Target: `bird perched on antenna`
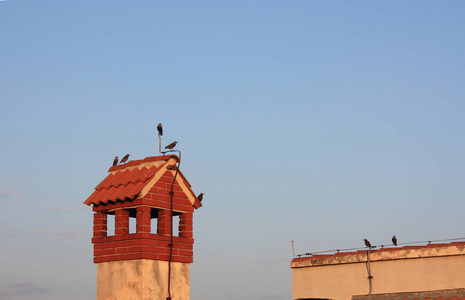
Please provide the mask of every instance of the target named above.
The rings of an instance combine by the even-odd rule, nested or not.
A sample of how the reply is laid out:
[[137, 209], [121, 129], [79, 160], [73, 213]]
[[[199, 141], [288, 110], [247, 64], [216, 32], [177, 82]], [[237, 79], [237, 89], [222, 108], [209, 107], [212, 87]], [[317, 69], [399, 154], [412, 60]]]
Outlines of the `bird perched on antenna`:
[[371, 243], [366, 239], [364, 239], [364, 241], [367, 248], [368, 246], [371, 250], [372, 246]]
[[157, 127], [159, 137], [160, 136], [164, 135], [163, 134], [163, 128], [161, 123], [159, 123]]
[[113, 167], [114, 166], [118, 164], [118, 157], [117, 155], [114, 159], [113, 163]]
[[392, 242], [396, 247], [397, 245], [397, 239], [395, 235], [392, 237]]
[[126, 154], [122, 159], [120, 163], [121, 164], [125, 163], [128, 159], [130, 155], [131, 154]]
[[165, 149], [169, 149], [170, 150], [174, 148], [176, 146], [177, 142], [178, 141], [174, 141], [174, 142], [165, 147]]
[[200, 193], [197, 197], [200, 202], [204, 199], [203, 198], [204, 193]]

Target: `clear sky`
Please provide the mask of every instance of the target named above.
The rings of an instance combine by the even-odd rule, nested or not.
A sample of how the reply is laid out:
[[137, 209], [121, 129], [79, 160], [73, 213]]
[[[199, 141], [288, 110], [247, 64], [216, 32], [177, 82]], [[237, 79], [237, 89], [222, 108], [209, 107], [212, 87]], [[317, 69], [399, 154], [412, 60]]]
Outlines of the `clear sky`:
[[465, 185], [465, 17], [465, 1], [110, 1], [0, 0], [0, 298], [7, 300], [81, 300], [96, 299], [96, 265], [92, 263], [92, 211], [82, 203], [105, 176], [115, 156], [130, 153], [133, 160], [158, 155], [157, 123], [161, 122], [165, 128], [164, 145], [176, 140], [182, 153], [181, 169], [196, 193], [205, 192], [203, 205], [194, 215], [194, 262], [191, 266], [191, 300], [244, 299], [290, 299], [292, 294], [290, 262], [292, 258], [291, 240], [295, 240], [296, 253], [342, 248], [361, 247], [366, 237], [375, 245], [388, 244], [395, 233], [400, 243], [465, 237], [463, 224]]

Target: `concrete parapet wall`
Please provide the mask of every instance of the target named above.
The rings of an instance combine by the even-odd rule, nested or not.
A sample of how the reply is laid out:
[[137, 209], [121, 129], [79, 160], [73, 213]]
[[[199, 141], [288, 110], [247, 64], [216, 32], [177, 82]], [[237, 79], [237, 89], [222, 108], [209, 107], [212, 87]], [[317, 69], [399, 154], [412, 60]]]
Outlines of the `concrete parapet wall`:
[[317, 255], [309, 257], [294, 259], [291, 264], [293, 280], [293, 299], [312, 299], [316, 298], [338, 300], [349, 300], [354, 296], [368, 295], [370, 291], [370, 281], [368, 277], [368, 269], [371, 269], [371, 295], [379, 294], [406, 293], [465, 288], [465, 242], [456, 243], [386, 249], [371, 251], [369, 267], [367, 263], [367, 250], [350, 253], [340, 253], [332, 255]]

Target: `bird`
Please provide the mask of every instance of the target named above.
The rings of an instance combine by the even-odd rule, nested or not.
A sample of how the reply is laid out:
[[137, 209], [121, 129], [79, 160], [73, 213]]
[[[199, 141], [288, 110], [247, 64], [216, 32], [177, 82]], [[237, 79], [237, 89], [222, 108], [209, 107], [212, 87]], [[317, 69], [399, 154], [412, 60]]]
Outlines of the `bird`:
[[114, 159], [113, 163], [113, 167], [114, 166], [118, 164], [118, 157], [117, 155]]
[[164, 135], [163, 134], [163, 128], [161, 123], [159, 123], [157, 127], [159, 137], [160, 136]]
[[370, 248], [372, 248], [372, 246], [370, 242], [366, 239], [364, 239], [365, 245]]
[[173, 165], [168, 165], [166, 168], [169, 170], [175, 170], [176, 169], [176, 165], [172, 164]]
[[392, 241], [395, 246], [397, 246], [397, 239], [395, 235], [392, 237]]
[[126, 154], [122, 159], [120, 163], [120, 164], [125, 163], [128, 159], [130, 155], [131, 154]]
[[203, 198], [204, 193], [200, 193], [197, 197], [200, 202], [204, 199]]
[[177, 142], [178, 141], [174, 141], [174, 142], [165, 147], [165, 149], [169, 149], [170, 150], [174, 148], [176, 146]]

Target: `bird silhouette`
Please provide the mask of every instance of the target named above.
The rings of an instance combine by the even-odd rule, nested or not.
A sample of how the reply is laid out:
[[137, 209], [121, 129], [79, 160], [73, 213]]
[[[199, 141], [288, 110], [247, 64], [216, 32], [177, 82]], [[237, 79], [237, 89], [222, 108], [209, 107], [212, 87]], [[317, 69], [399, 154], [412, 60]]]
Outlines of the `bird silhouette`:
[[366, 239], [364, 239], [364, 240], [366, 247], [372, 248], [372, 246], [370, 242]]
[[397, 239], [395, 235], [392, 237], [392, 241], [395, 246], [397, 246]]
[[200, 202], [204, 199], [203, 198], [204, 193], [200, 193], [197, 197]]
[[114, 166], [118, 164], [118, 157], [117, 155], [114, 159], [113, 163], [113, 167]]
[[131, 154], [126, 154], [122, 159], [120, 163], [121, 164], [125, 163], [128, 159], [130, 155]]
[[174, 141], [174, 142], [165, 147], [165, 149], [169, 149], [170, 150], [174, 148], [176, 146], [177, 142], [178, 141]]
[[164, 135], [163, 134], [163, 128], [161, 123], [159, 123], [157, 127], [159, 137], [160, 136]]

